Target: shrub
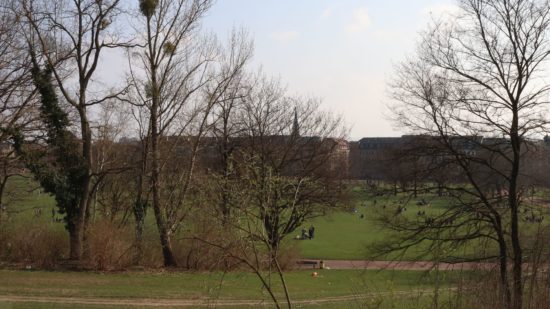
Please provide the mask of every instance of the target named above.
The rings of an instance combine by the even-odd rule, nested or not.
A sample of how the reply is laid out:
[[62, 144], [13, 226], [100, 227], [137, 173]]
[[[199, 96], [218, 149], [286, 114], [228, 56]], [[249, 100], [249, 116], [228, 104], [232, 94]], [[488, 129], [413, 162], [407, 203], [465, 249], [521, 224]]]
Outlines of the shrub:
[[103, 219], [91, 225], [87, 234], [87, 238], [89, 254], [87, 262], [89, 267], [96, 270], [118, 270], [126, 268], [130, 266], [132, 262], [133, 247], [132, 245], [133, 237], [130, 226], [119, 227], [113, 222], [107, 219]]
[[43, 225], [41, 224], [29, 227], [25, 226], [20, 226], [9, 228], [7, 233], [2, 240], [3, 256], [6, 261], [17, 263], [22, 263], [26, 266], [30, 266], [38, 268], [52, 268], [56, 266], [58, 262], [66, 257], [68, 250], [68, 238], [67, 234], [63, 229], [50, 225]]

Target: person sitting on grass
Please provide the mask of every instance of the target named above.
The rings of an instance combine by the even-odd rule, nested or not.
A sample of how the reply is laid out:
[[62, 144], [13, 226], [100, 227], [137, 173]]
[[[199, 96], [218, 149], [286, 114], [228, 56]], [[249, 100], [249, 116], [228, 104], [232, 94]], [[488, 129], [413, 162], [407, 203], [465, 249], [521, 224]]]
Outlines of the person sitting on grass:
[[302, 228], [301, 233], [301, 238], [302, 240], [306, 239], [310, 238], [309, 237], [305, 228]]

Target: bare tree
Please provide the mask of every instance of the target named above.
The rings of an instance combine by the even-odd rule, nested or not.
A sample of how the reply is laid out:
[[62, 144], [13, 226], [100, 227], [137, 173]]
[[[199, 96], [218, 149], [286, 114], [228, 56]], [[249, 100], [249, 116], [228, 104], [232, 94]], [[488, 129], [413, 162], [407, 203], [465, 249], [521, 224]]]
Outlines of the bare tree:
[[270, 241], [272, 250], [276, 252], [282, 238], [297, 228], [307, 219], [320, 214], [329, 206], [336, 202], [341, 188], [337, 182], [344, 175], [330, 168], [331, 158], [337, 150], [343, 134], [340, 119], [333, 119], [319, 110], [318, 101], [305, 99], [282, 97], [277, 98], [277, 93], [268, 93], [276, 89], [271, 83], [266, 88], [260, 89], [254, 96], [246, 107], [245, 116], [246, 133], [242, 155], [250, 164], [248, 172], [253, 190], [257, 195], [258, 214], [265, 225]]
[[211, 112], [215, 105], [224, 100], [229, 100], [230, 93], [237, 83], [250, 56], [251, 48], [247, 38], [243, 35], [233, 35], [227, 54], [221, 53], [220, 48], [214, 40], [200, 36], [198, 29], [202, 17], [212, 4], [210, 0], [173, 0], [169, 1], [140, 1], [140, 10], [143, 18], [144, 48], [133, 55], [140, 64], [142, 72], [133, 69], [132, 78], [135, 92], [139, 98], [136, 107], [144, 109], [148, 120], [146, 144], [148, 148], [147, 161], [150, 168], [150, 178], [152, 205], [159, 231], [165, 266], [178, 266], [172, 249], [171, 238], [188, 213], [189, 200], [193, 192], [193, 177], [202, 138], [206, 134], [211, 123]]
[[[522, 265], [525, 253], [520, 236], [519, 210], [522, 205], [525, 188], [520, 181], [522, 170], [522, 158], [529, 149], [527, 141], [547, 129], [547, 96], [550, 88], [542, 79], [550, 50], [548, 37], [550, 22], [550, 5], [546, 0], [507, 0], [497, 1], [475, 0], [459, 0], [460, 12], [450, 22], [437, 22], [424, 34], [415, 58], [398, 66], [396, 80], [392, 85], [397, 103], [395, 109], [399, 123], [412, 132], [436, 136], [437, 147], [429, 147], [451, 165], [459, 169], [468, 184], [454, 189], [456, 205], [434, 220], [411, 225], [407, 234], [418, 239], [429, 234], [431, 239], [441, 239], [458, 242], [480, 237], [497, 242], [503, 303], [507, 308], [521, 308], [523, 304], [523, 282]], [[488, 175], [499, 175], [506, 194], [494, 197], [486, 190]], [[474, 144], [476, 152], [465, 151], [465, 144]], [[508, 265], [510, 256], [512, 267], [510, 288]], [[482, 137], [494, 138], [487, 143]], [[455, 218], [453, 224], [448, 218]], [[443, 230], [450, 233], [443, 236]]]
[[226, 46], [223, 52], [221, 61], [222, 67], [217, 77], [218, 81], [214, 89], [209, 90], [209, 96], [217, 98], [212, 114], [213, 121], [211, 128], [213, 137], [211, 145], [206, 145], [217, 149], [217, 162], [205, 163], [216, 171], [221, 171], [218, 188], [219, 201], [215, 202], [218, 206], [223, 218], [222, 226], [229, 220], [234, 203], [231, 190], [231, 180], [236, 178], [235, 167], [235, 155], [239, 146], [235, 139], [243, 133], [243, 127], [239, 119], [239, 113], [242, 109], [246, 98], [249, 94], [251, 89], [249, 77], [243, 70], [244, 66], [251, 57], [253, 48], [244, 29], [240, 31], [233, 30]]
[[76, 214], [67, 219], [70, 237], [70, 257], [74, 260], [82, 259], [84, 233], [94, 175], [93, 171], [92, 132], [89, 111], [92, 106], [104, 103], [107, 100], [115, 98], [125, 91], [105, 93], [93, 78], [97, 72], [103, 50], [119, 47], [118, 34], [113, 29], [120, 14], [120, 1], [94, 1], [90, 0], [74, 1], [46, 1], [22, 0], [20, 9], [21, 13], [22, 29], [29, 30], [27, 37], [29, 47], [36, 56], [36, 61], [42, 61], [47, 70], [51, 70], [55, 84], [67, 106], [67, 110], [75, 113], [78, 120], [76, 126], [79, 131], [83, 173], [82, 181], [74, 185], [79, 187], [77, 197], [74, 204], [69, 206]]
[[[242, 115], [245, 130], [243, 134], [237, 167], [241, 176], [238, 180], [248, 196], [246, 204], [241, 202], [240, 212], [247, 216], [244, 230], [249, 231], [252, 241], [260, 241], [269, 252], [269, 265], [275, 268], [283, 285], [288, 306], [292, 307], [290, 297], [279, 262], [279, 255], [281, 242], [309, 219], [322, 215], [337, 205], [343, 195], [341, 179], [348, 173], [342, 170], [341, 160], [347, 161], [347, 155], [339, 157], [339, 151], [347, 151], [347, 143], [342, 140], [345, 131], [340, 118], [335, 118], [323, 113], [317, 100], [288, 97], [277, 83], [264, 78], [251, 93], [244, 107]], [[248, 226], [252, 222], [257, 225]]]

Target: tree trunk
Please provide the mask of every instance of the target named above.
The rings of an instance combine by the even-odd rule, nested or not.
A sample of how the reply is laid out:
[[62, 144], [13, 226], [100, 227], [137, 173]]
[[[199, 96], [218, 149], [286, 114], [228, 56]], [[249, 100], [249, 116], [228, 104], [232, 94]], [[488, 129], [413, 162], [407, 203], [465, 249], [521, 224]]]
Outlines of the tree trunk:
[[[160, 194], [160, 171], [159, 164], [160, 158], [158, 148], [158, 144], [156, 116], [156, 112], [153, 112], [151, 117], [152, 125], [152, 152], [153, 156], [152, 165], [152, 171], [153, 203], [153, 208], [157, 226], [159, 233], [165, 267], [178, 267], [172, 251], [170, 235], [161, 207]], [[152, 106], [155, 106], [154, 102]]]
[[[91, 177], [92, 155], [92, 140], [91, 131], [87, 117], [86, 107], [82, 104], [78, 110], [81, 122], [82, 148], [82, 155], [84, 162], [86, 171], [82, 180], [80, 192], [81, 192], [78, 209], [78, 213], [74, 223], [75, 230], [71, 238], [71, 259], [81, 261], [83, 256], [84, 237], [84, 233], [86, 229], [86, 215], [89, 204], [89, 200]], [[81, 93], [80, 100], [81, 102], [85, 102], [85, 94]], [[78, 246], [74, 248], [73, 246]]]
[[509, 284], [508, 280], [507, 259], [507, 249], [506, 242], [502, 233], [498, 233], [499, 245], [499, 269], [501, 280], [501, 287], [503, 295], [504, 303], [508, 309], [511, 307], [511, 293]]
[[170, 232], [165, 228], [161, 228], [159, 231], [160, 240], [162, 249], [163, 258], [164, 266], [167, 267], [177, 267], [178, 265], [175, 257], [173, 251], [171, 241]]
[[513, 309], [521, 309], [523, 305], [523, 292], [522, 263], [523, 265], [522, 249], [520, 244], [519, 233], [518, 219], [517, 208], [517, 204], [511, 207], [512, 216], [511, 229], [512, 230], [511, 237], [513, 252], [513, 265], [512, 269], [513, 277], [513, 284], [514, 296]]
[[82, 255], [81, 259], [85, 260], [89, 258], [91, 254], [91, 249], [89, 245], [90, 228], [91, 216], [91, 202], [89, 202], [85, 212], [85, 217], [83, 225], [82, 238]]
[[513, 277], [513, 309], [521, 309], [523, 305], [523, 293], [522, 270], [522, 264], [523, 260], [521, 244], [519, 236], [519, 229], [518, 210], [519, 206], [518, 199], [518, 180], [520, 168], [520, 154], [522, 141], [518, 132], [518, 120], [519, 114], [517, 101], [513, 105], [513, 115], [510, 139], [513, 152], [513, 156], [512, 167], [510, 175], [510, 181], [508, 191], [508, 197], [511, 216], [511, 238], [513, 253], [513, 267], [512, 271]]
[[275, 256], [274, 260], [281, 283], [282, 284], [285, 295], [285, 298], [287, 303], [287, 307], [290, 309], [292, 309], [292, 303], [290, 297], [290, 296], [284, 275], [279, 263], [278, 260], [277, 256]]
[[135, 247], [135, 251], [133, 259], [133, 264], [137, 266], [141, 264], [143, 256], [143, 235], [144, 227], [145, 211], [145, 207], [141, 201], [135, 202], [140, 205], [134, 205], [134, 209], [133, 214], [134, 212], [135, 226], [135, 238], [134, 243]]
[[78, 222], [75, 222], [74, 225], [69, 227], [69, 231], [70, 251], [70, 260], [76, 261], [80, 261], [82, 254], [82, 234], [78, 231], [82, 230], [77, 226]]
[[5, 189], [8, 179], [5, 175], [0, 183], [0, 219], [2, 219], [3, 214], [4, 210], [3, 199]]

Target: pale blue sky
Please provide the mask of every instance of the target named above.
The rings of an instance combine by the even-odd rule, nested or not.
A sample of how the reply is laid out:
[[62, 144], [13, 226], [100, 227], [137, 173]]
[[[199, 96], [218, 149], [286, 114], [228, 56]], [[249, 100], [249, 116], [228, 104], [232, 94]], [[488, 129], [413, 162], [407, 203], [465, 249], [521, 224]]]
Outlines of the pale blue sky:
[[437, 16], [452, 8], [454, 0], [251, 0], [218, 0], [205, 19], [204, 28], [222, 36], [228, 33], [234, 25], [248, 28], [255, 42], [254, 66], [262, 65], [267, 74], [281, 77], [292, 93], [317, 96], [323, 99], [324, 106], [330, 110], [343, 115], [351, 128], [350, 139], [356, 139], [366, 136], [396, 136], [403, 132], [394, 131], [386, 116], [388, 112], [385, 107], [388, 102], [386, 84], [393, 71], [393, 66], [407, 55], [413, 53], [419, 32], [424, 29], [430, 19], [430, 13]]
[[[372, 136], [396, 136], [405, 133], [394, 129], [387, 116], [389, 112], [386, 107], [388, 102], [386, 85], [393, 73], [394, 65], [413, 53], [420, 31], [424, 30], [432, 17], [444, 16], [445, 12], [454, 9], [454, 0], [239, 0], [218, 0], [204, 20], [203, 30], [215, 33], [223, 40], [234, 26], [247, 28], [255, 44], [255, 54], [251, 69], [255, 70], [261, 66], [266, 74], [280, 78], [292, 94], [321, 97], [325, 109], [343, 115], [350, 130], [350, 141]], [[105, 61], [99, 70], [102, 82], [110, 85], [124, 79], [125, 70], [116, 69], [126, 66], [127, 61], [124, 55], [106, 52]]]

